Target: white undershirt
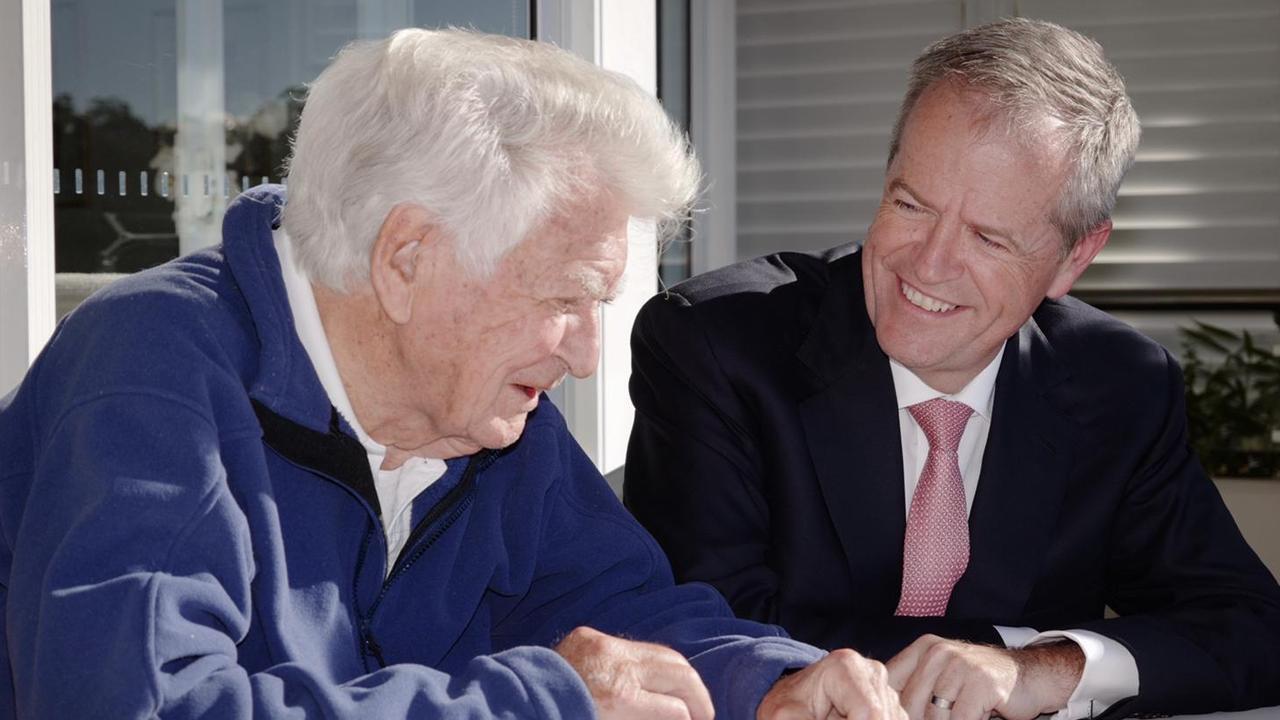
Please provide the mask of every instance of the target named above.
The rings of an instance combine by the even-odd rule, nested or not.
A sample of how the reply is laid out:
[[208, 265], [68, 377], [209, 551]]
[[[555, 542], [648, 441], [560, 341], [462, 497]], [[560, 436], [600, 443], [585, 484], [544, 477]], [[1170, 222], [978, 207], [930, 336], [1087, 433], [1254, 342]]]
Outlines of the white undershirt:
[[[927, 437], [907, 408], [913, 405], [940, 397], [963, 403], [974, 410], [966, 426], [957, 451], [965, 491], [966, 507], [971, 511], [980, 475], [982, 462], [991, 424], [996, 380], [1004, 351], [1003, 345], [992, 361], [959, 392], [949, 395], [933, 389], [911, 371], [894, 360], [889, 360], [897, 400], [904, 473], [904, 489], [907, 513], [928, 452]], [[1077, 643], [1085, 654], [1085, 666], [1080, 680], [1065, 709], [1052, 716], [1054, 720], [1074, 720], [1099, 714], [1115, 702], [1137, 694], [1139, 687], [1138, 671], [1132, 654], [1117, 641], [1092, 631], [1076, 630], [1038, 632], [1034, 628], [995, 626], [1006, 646], [1014, 649], [1065, 637]]]
[[359, 422], [349, 400], [324, 330], [310, 282], [293, 261], [291, 243], [283, 228], [273, 231], [273, 240], [279, 258], [288, 299], [298, 336], [314, 367], [319, 379], [333, 406], [349, 423], [366, 452], [382, 514], [381, 518], [387, 542], [387, 557], [386, 572], [390, 570], [412, 531], [411, 504], [416, 497], [445, 473], [446, 465], [442, 459], [411, 457], [395, 470], [382, 470], [387, 448], [369, 437]]

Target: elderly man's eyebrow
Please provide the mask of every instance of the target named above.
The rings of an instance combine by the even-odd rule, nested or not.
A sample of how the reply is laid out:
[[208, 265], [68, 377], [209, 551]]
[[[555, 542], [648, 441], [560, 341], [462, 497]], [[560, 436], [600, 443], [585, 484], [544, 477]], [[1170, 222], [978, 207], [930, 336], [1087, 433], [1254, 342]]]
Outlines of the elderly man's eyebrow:
[[579, 283], [584, 296], [603, 302], [611, 302], [623, 291], [624, 279], [620, 278], [613, 288], [609, 288], [604, 276], [599, 273], [586, 269], [582, 269], [573, 274], [573, 278]]

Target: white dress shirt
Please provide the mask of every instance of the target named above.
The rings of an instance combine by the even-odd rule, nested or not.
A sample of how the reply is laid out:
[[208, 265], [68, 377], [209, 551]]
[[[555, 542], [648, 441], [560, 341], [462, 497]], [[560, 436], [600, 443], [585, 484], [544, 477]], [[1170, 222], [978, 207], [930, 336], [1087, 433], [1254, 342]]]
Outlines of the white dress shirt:
[[[908, 515], [912, 498], [929, 449], [926, 435], [908, 410], [910, 406], [940, 397], [963, 403], [974, 411], [966, 426], [957, 451], [965, 492], [966, 508], [971, 511], [979, 480], [983, 457], [991, 425], [996, 381], [1003, 354], [1003, 345], [994, 360], [957, 393], [949, 395], [933, 389], [907, 368], [890, 358], [890, 364], [897, 400], [904, 473], [904, 491]], [[1065, 709], [1052, 716], [1054, 720], [1074, 720], [1099, 714], [1115, 702], [1137, 694], [1139, 687], [1138, 671], [1132, 654], [1117, 641], [1094, 632], [1083, 630], [1061, 630], [1040, 632], [1033, 628], [995, 626], [1005, 645], [1013, 649], [1065, 637], [1077, 643], [1085, 654], [1085, 666], [1080, 680]]]
[[310, 283], [293, 261], [291, 243], [283, 228], [273, 232], [273, 239], [280, 262], [289, 303], [298, 335], [333, 406], [349, 423], [366, 452], [382, 514], [381, 518], [387, 542], [388, 553], [386, 571], [390, 570], [412, 531], [411, 505], [414, 498], [442, 476], [448, 468], [442, 459], [412, 457], [395, 470], [382, 470], [387, 448], [369, 437], [360, 424], [354, 412], [337, 368], [318, 310]]

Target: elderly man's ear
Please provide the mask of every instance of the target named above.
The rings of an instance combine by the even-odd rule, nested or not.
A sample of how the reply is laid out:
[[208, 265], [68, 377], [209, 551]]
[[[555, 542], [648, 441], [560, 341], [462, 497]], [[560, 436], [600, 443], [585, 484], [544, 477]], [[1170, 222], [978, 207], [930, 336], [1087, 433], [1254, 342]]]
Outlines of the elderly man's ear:
[[439, 261], [452, 250], [434, 216], [423, 207], [412, 203], [401, 203], [394, 206], [387, 215], [379, 231], [371, 253], [370, 280], [374, 293], [387, 316], [397, 324], [407, 323], [412, 316], [415, 292], [424, 286], [420, 281], [433, 274]]

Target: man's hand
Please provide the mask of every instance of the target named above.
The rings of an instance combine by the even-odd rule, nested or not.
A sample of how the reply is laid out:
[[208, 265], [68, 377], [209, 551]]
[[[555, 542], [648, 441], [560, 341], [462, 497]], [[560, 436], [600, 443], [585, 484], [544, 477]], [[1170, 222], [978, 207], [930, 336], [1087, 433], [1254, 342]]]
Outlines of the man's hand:
[[603, 720], [655, 719], [660, 720], [713, 720], [714, 709], [708, 692], [697, 673], [682, 655], [670, 648], [617, 638], [586, 627], [577, 627], [554, 648], [584, 680], [596, 705], [598, 716]]
[[829, 718], [847, 718], [851, 720], [906, 720], [906, 715], [899, 704], [898, 695], [888, 684], [885, 666], [861, 656], [851, 650], [841, 649], [832, 652], [817, 662], [802, 670], [779, 680], [764, 697], [757, 711], [757, 720], [825, 720]]
[[973, 644], [926, 635], [918, 639], [887, 663], [890, 684], [900, 692], [902, 704], [912, 720], [986, 720], [992, 712], [1010, 720], [1027, 720], [1043, 713], [1055, 712], [1065, 707], [1083, 672], [1084, 654], [1075, 642], [1065, 641], [1013, 650]]

